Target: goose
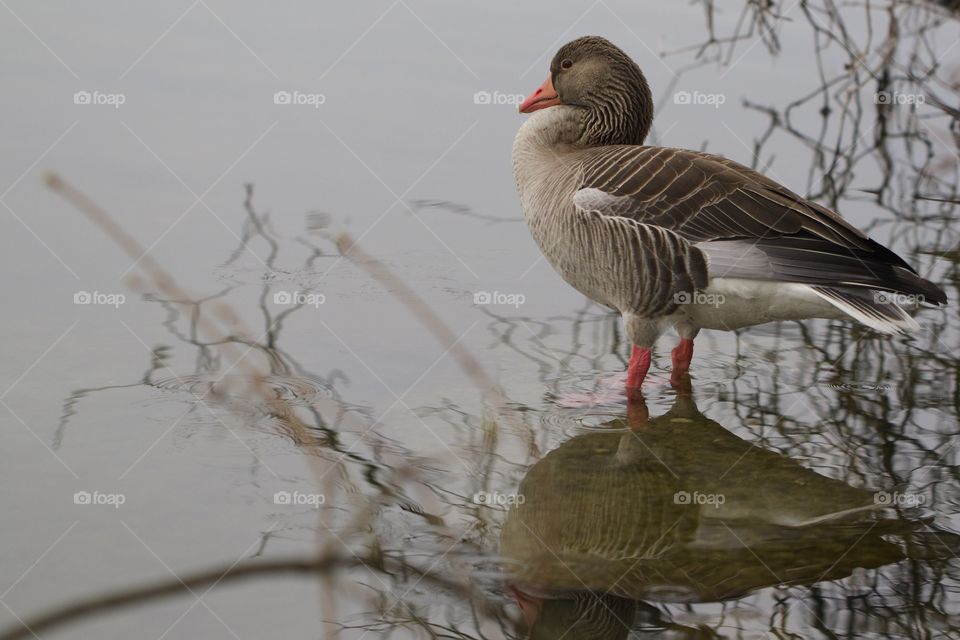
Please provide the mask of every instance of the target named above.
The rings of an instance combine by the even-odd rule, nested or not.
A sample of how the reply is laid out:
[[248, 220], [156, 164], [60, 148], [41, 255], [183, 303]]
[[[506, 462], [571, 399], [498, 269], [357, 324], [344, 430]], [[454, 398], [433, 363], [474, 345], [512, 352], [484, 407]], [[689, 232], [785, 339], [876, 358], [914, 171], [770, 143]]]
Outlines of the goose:
[[513, 172], [526, 222], [544, 257], [569, 284], [589, 298], [620, 313], [632, 348], [626, 379], [627, 397], [636, 399], [650, 366], [651, 349], [660, 334], [672, 326], [681, 337], [672, 353], [673, 383], [690, 367], [694, 339], [701, 329], [733, 330], [779, 320], [852, 318], [884, 334], [903, 334], [920, 327], [904, 308], [946, 305], [944, 290], [923, 278], [897, 254], [863, 234], [834, 211], [802, 197], [759, 172], [721, 156], [692, 150], [643, 145], [653, 121], [653, 99], [644, 73], [626, 53], [602, 37], [586, 35], [559, 48], [542, 85], [519, 105], [519, 112], [530, 115], [517, 132], [512, 149]]
[[690, 392], [679, 393], [667, 413], [636, 422], [628, 411], [591, 431], [565, 440], [528, 469], [518, 487], [499, 536], [506, 593], [517, 602], [534, 638], [626, 638], [637, 607], [631, 603], [716, 602], [739, 600], [756, 591], [780, 584], [806, 585], [844, 579], [855, 571], [892, 565], [907, 558], [939, 567], [956, 556], [960, 537], [937, 527], [917, 513], [907, 516], [878, 499], [875, 492], [810, 470], [792, 458], [736, 436], [730, 428], [703, 415]]

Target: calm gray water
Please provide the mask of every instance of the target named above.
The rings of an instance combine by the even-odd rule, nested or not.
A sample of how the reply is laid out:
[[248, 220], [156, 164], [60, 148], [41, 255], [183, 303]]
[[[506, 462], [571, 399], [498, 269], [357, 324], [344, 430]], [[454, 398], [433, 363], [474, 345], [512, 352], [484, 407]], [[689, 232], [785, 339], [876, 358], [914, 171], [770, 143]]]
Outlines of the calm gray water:
[[[586, 637], [960, 637], [957, 326], [957, 229], [960, 74], [960, 26], [954, 13], [919, 0], [866, 7], [787, 1], [757, 15], [751, 5], [606, 1], [574, 6], [543, 2], [190, 3], [42, 3], [0, 2], [5, 88], [0, 97], [6, 152], [0, 155], [0, 218], [6, 306], [0, 392], [4, 440], [0, 569], [0, 629], [88, 598], [274, 560], [323, 556], [381, 558], [384, 570], [351, 567], [317, 577], [284, 573], [197, 587], [36, 632], [45, 638]], [[891, 339], [845, 322], [782, 323], [698, 338], [689, 394], [669, 388], [669, 335], [657, 347], [646, 400], [651, 422], [638, 427], [616, 397], [589, 407], [566, 408], [560, 396], [604, 392], [605, 380], [623, 371], [628, 350], [617, 318], [585, 300], [551, 271], [525, 229], [512, 181], [509, 146], [521, 121], [515, 104], [541, 83], [557, 45], [588, 32], [606, 36], [636, 57], [653, 87], [658, 109], [652, 143], [711, 150], [752, 166], [843, 213], [948, 290], [952, 306], [922, 313], [920, 333]], [[506, 402], [489, 400], [398, 294], [339, 253], [330, 238], [346, 231], [430, 306], [503, 390]], [[43, 185], [50, 170], [92, 197], [171, 274], [190, 300], [158, 290], [135, 261], [72, 205]], [[526, 592], [531, 633], [511, 596]], [[222, 337], [205, 334], [197, 318], [217, 321]]]

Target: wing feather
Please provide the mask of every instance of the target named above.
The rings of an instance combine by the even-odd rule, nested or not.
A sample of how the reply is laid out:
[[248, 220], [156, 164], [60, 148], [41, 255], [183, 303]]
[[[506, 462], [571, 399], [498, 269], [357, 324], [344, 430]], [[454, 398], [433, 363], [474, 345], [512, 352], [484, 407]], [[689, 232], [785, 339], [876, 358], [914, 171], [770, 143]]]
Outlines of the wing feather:
[[[871, 240], [829, 208], [807, 200], [760, 173], [725, 158], [701, 152], [678, 149], [621, 145], [587, 149], [580, 153], [582, 182], [573, 200], [580, 209], [608, 217], [625, 218], [650, 229], [638, 242], [682, 260], [682, 277], [693, 283], [690, 274], [707, 272], [686, 261], [707, 258], [712, 273], [721, 268], [725, 273], [753, 279], [779, 280], [827, 286], [843, 286], [922, 294], [927, 302], [940, 305], [947, 301], [942, 290], [922, 278], [897, 254]], [[658, 293], [677, 289], [681, 282], [665, 278], [659, 261], [643, 255], [643, 266], [653, 271]], [[738, 268], [729, 258], [731, 241], [737, 241], [739, 252], [761, 252], [765, 259], [751, 258], [748, 268]], [[678, 239], [700, 248], [702, 252], [676, 246], [655, 230], [668, 230]], [[710, 243], [726, 243], [714, 251]]]

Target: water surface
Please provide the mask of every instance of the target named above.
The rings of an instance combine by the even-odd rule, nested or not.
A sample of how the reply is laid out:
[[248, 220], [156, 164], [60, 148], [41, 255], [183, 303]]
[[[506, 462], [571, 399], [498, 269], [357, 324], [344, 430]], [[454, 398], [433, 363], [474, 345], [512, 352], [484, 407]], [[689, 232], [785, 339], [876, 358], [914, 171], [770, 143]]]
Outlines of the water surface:
[[[920, 1], [868, 7], [778, 3], [758, 14], [753, 6], [607, 1], [573, 7], [544, 2], [464, 4], [405, 1], [239, 6], [225, 2], [138, 5], [11, 2], [1, 10], [8, 88], [0, 99], [8, 151], [1, 158], [5, 284], [3, 543], [0, 548], [0, 623], [5, 629], [65, 603], [191, 576], [195, 571], [322, 555], [371, 562], [316, 577], [285, 573], [205, 586], [38, 632], [42, 638], [444, 637], [958, 637], [957, 272], [958, 93], [960, 24], [949, 10]], [[629, 354], [619, 319], [567, 287], [542, 259], [523, 225], [508, 158], [519, 120], [514, 97], [539, 87], [557, 45], [587, 32], [604, 35], [631, 53], [645, 70], [658, 102], [652, 143], [721, 152], [839, 210], [948, 290], [952, 306], [922, 313], [920, 333], [892, 339], [839, 320], [784, 323], [698, 337], [689, 389], [669, 387], [669, 335], [657, 345], [642, 421], [609, 391]], [[50, 168], [94, 198], [167, 269], [188, 298], [160, 291], [132, 258], [40, 180]], [[346, 231], [430, 306], [452, 333], [440, 339], [405, 307], [402, 286], [379, 283], [330, 240]], [[483, 392], [457, 362], [457, 349], [467, 349], [504, 392], [500, 401]], [[573, 394], [602, 396], [596, 407], [567, 408], [559, 399]], [[123, 97], [123, 104], [76, 104], [77, 92]]]

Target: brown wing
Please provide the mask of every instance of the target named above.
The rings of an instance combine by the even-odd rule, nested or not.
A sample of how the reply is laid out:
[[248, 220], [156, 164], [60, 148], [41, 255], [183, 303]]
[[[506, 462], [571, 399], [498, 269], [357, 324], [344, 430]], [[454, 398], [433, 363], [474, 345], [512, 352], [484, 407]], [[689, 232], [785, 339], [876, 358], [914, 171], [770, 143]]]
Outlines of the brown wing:
[[710, 275], [774, 280], [840, 287], [872, 288], [923, 295], [927, 302], [942, 304], [947, 300], [942, 290], [923, 279], [895, 253], [870, 239], [831, 210], [803, 198], [778, 183], [738, 163], [711, 154], [671, 148], [627, 146], [612, 146], [585, 150], [581, 155], [582, 181], [574, 200], [580, 208], [668, 229], [704, 251], [710, 259]]

